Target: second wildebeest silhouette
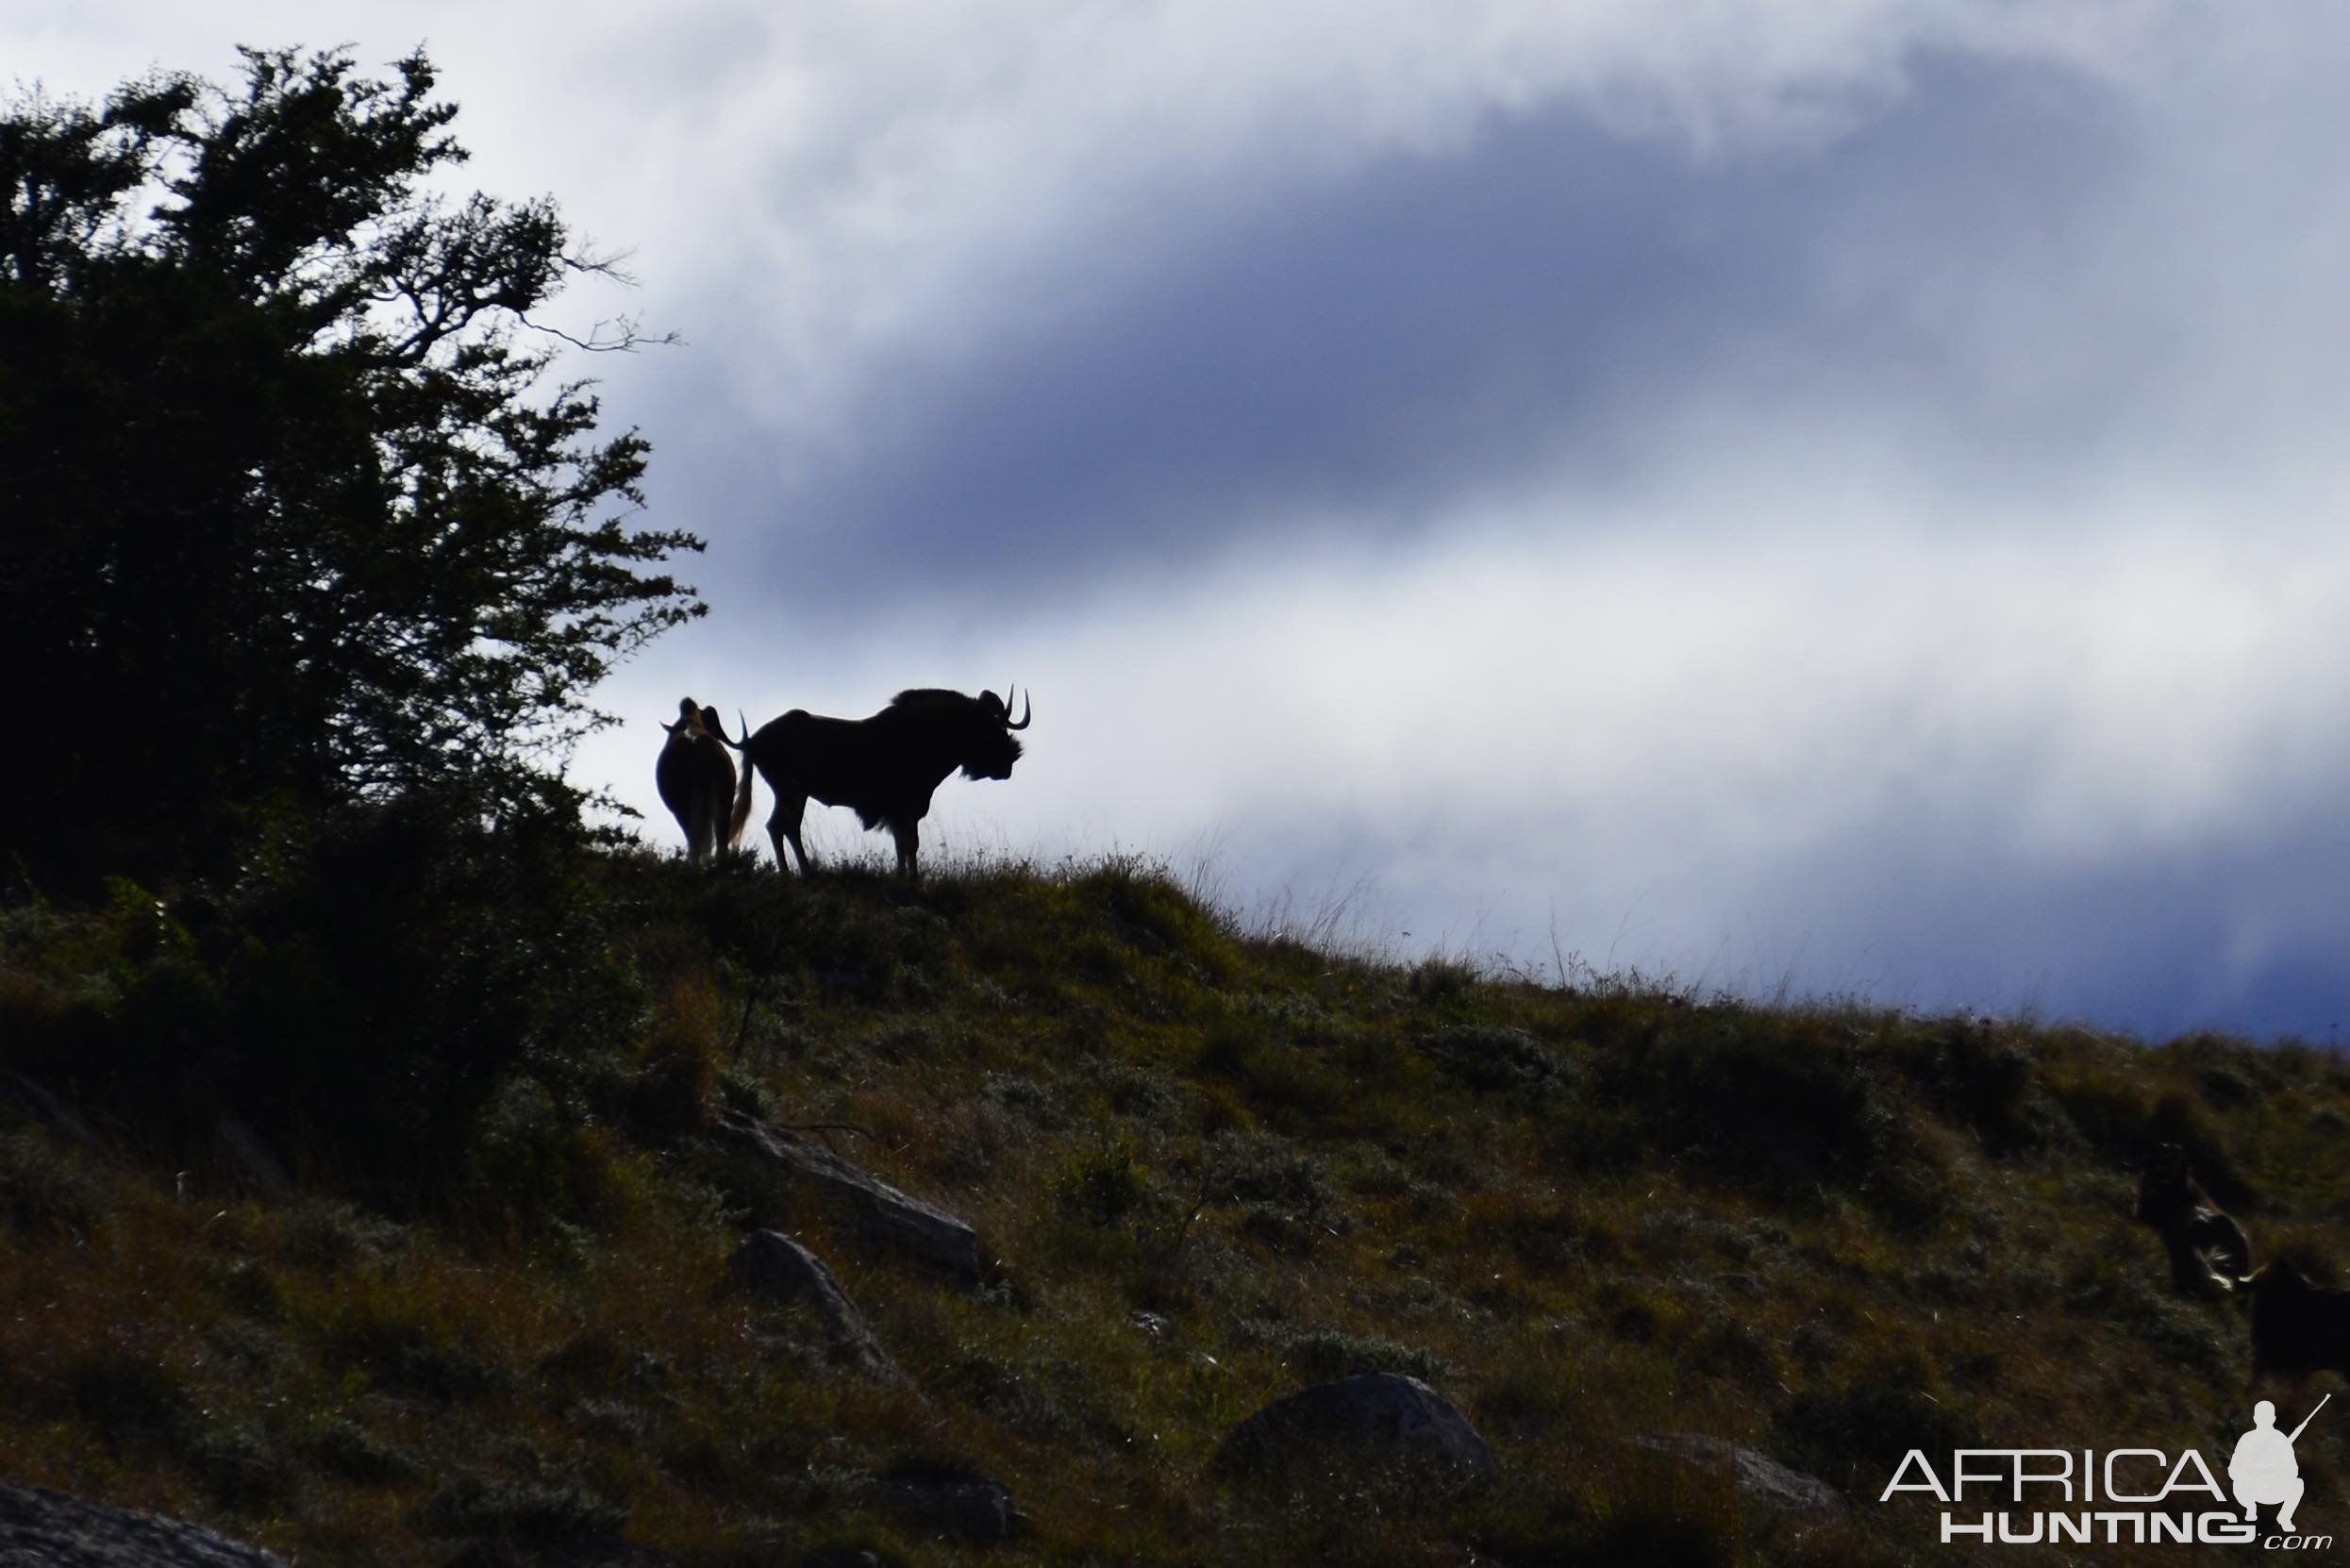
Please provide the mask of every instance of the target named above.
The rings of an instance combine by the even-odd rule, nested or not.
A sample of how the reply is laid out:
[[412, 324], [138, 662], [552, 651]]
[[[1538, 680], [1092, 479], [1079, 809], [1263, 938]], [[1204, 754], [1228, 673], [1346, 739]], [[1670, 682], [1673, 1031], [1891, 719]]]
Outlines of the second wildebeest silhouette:
[[680, 700], [678, 721], [662, 726], [668, 736], [657, 764], [657, 785], [662, 801], [677, 820], [687, 841], [690, 860], [697, 866], [710, 860], [722, 844], [730, 848], [739, 836], [739, 826], [729, 825], [729, 807], [736, 789], [736, 771], [716, 709], [699, 706], [690, 696]]
[[918, 689], [900, 692], [883, 710], [860, 721], [824, 717], [794, 709], [765, 725], [736, 747], [745, 756], [729, 828], [738, 837], [751, 810], [754, 771], [766, 779], [777, 798], [766, 826], [779, 868], [787, 842], [803, 875], [810, 866], [799, 834], [807, 801], [853, 809], [867, 830], [887, 826], [894, 838], [899, 871], [918, 876], [919, 827], [938, 785], [958, 769], [972, 779], [1008, 779], [1024, 747], [1011, 732], [1026, 728], [1033, 715], [1026, 701], [1020, 721], [1011, 720], [1008, 701], [986, 690], [975, 698], [948, 690]]
[[2252, 1277], [2247, 1286], [2252, 1299], [2251, 1330], [2255, 1380], [2275, 1372], [2295, 1376], [2329, 1369], [2350, 1376], [2350, 1291], [2312, 1285], [2286, 1261], [2272, 1261]]
[[2213, 1201], [2193, 1177], [2187, 1152], [2180, 1144], [2163, 1143], [2138, 1170], [2135, 1218], [2154, 1227], [2163, 1239], [2171, 1265], [2174, 1288], [2184, 1294], [2227, 1293], [2242, 1286], [2251, 1275], [2251, 1243], [2242, 1226]]

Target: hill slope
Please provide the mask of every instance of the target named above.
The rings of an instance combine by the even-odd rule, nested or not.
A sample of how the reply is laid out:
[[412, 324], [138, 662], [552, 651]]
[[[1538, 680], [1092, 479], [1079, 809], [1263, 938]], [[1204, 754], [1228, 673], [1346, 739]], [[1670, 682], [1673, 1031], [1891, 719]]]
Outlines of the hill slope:
[[[774, 1561], [852, 1543], [912, 1563], [963, 1561], [993, 1529], [917, 1499], [923, 1486], [1000, 1481], [1022, 1518], [996, 1562], [1906, 1561], [1934, 1541], [1934, 1509], [1875, 1500], [1908, 1448], [2148, 1446], [2224, 1457], [2247, 1423], [2249, 1354], [2242, 1304], [2175, 1297], [2156, 1235], [2131, 1222], [2128, 1159], [2179, 1142], [2267, 1259], [2282, 1250], [2320, 1276], [2350, 1259], [2350, 1063], [2314, 1050], [2194, 1037], [2158, 1048], [2090, 1031], [1827, 1005], [1763, 1009], [1632, 985], [1551, 986], [1442, 961], [1404, 967], [1259, 938], [1144, 865], [976, 868], [908, 887], [853, 873], [804, 882], [738, 863], [706, 876], [642, 855], [418, 841], [380, 826], [216, 894], [161, 899], [125, 885], [108, 910], [9, 914], [0, 979], [0, 1476], [191, 1518], [309, 1561]], [[1224, 1435], [1275, 1395], [1359, 1371], [1408, 1372], [1456, 1401], [1502, 1460], [1488, 1485], [1405, 1489], [1373, 1475], [1250, 1488], [1210, 1469]], [[725, 1131], [746, 1117], [780, 1125], [975, 1226], [988, 1273], [966, 1284], [875, 1243], [849, 1209]], [[729, 1281], [728, 1258], [754, 1228], [790, 1231], [829, 1264], [899, 1378], [849, 1356], [819, 1310], [767, 1302]], [[1629, 1440], [1665, 1431], [1737, 1439], [1845, 1493], [1842, 1515], [1778, 1511]], [[2350, 1530], [2350, 1417], [2303, 1438], [2312, 1526]], [[2292, 1412], [2343, 1384], [2326, 1374], [2264, 1390]]]

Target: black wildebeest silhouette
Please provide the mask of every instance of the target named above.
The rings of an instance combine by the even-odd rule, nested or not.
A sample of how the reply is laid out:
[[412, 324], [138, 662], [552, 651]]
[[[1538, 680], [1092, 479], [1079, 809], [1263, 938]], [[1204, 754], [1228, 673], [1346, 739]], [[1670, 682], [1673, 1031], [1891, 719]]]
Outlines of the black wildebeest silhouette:
[[2213, 1201], [2193, 1177], [2186, 1150], [2180, 1144], [2163, 1143], [2138, 1170], [2135, 1218], [2154, 1227], [2164, 1241], [2171, 1265], [2174, 1289], [2185, 1294], [2228, 1293], [2243, 1285], [2251, 1274], [2250, 1243], [2242, 1226]]
[[1026, 728], [1033, 715], [1027, 701], [1019, 722], [1010, 719], [1008, 701], [986, 690], [975, 698], [944, 689], [901, 691], [884, 710], [861, 721], [824, 717], [794, 709], [765, 725], [737, 746], [746, 759], [735, 794], [730, 831], [738, 837], [751, 810], [754, 771], [765, 778], [777, 796], [766, 826], [779, 868], [787, 842], [803, 875], [810, 866], [799, 834], [807, 801], [853, 809], [867, 830], [886, 826], [894, 837], [899, 871], [918, 876], [919, 827], [938, 785], [958, 769], [972, 779], [1007, 779], [1024, 748], [1010, 732]]
[[739, 836], [739, 825], [729, 829], [728, 809], [736, 786], [736, 771], [719, 715], [714, 709], [698, 706], [691, 696], [681, 699], [677, 722], [662, 726], [668, 736], [657, 764], [657, 785], [663, 803], [675, 815], [687, 839], [689, 858], [697, 866], [710, 859], [722, 843], [730, 848]]
[[2350, 1376], [2350, 1292], [2312, 1285], [2288, 1263], [2274, 1259], [2252, 1277], [2247, 1286], [2252, 1299], [2251, 1330], [2255, 1380], [2271, 1372], [2293, 1375], [2329, 1369]]

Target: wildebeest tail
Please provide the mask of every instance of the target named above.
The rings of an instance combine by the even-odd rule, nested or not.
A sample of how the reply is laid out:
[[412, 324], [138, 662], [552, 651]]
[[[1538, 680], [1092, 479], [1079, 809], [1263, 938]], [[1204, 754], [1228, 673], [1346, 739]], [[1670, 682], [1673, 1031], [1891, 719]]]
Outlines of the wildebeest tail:
[[741, 768], [725, 840], [728, 849], [736, 846], [751, 812], [753, 797], [753, 780], [757, 767], [747, 746], [750, 737], [746, 719], [739, 710], [738, 719], [742, 730], [742, 742], [730, 743], [741, 755]]

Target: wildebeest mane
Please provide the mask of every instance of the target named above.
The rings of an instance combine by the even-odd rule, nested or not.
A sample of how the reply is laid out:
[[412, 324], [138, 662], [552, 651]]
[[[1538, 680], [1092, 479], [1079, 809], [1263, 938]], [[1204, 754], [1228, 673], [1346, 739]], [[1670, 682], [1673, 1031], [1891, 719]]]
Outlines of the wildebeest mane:
[[[979, 699], [949, 689], [915, 688], [898, 692], [877, 719], [902, 712], [909, 722], [946, 725], [969, 733], [975, 742], [985, 742], [1003, 770], [992, 774], [984, 770], [976, 754], [964, 753], [959, 769], [965, 777], [975, 779], [999, 776], [1025, 753], [1022, 742], [1003, 730], [1008, 713], [990, 691]], [[868, 830], [877, 826], [879, 817], [863, 821]]]

